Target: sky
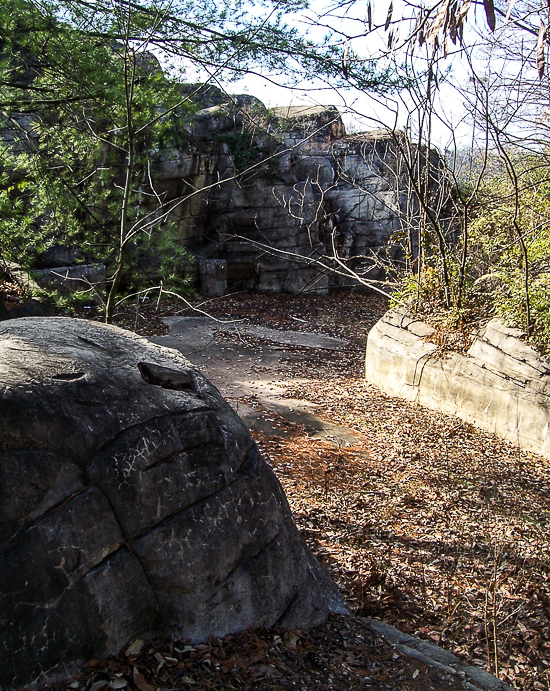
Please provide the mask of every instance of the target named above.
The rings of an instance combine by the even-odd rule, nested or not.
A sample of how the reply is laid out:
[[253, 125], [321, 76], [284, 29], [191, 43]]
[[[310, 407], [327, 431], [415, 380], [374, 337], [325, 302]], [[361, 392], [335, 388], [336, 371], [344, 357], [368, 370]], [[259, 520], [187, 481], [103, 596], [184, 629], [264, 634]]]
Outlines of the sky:
[[[335, 105], [340, 111], [348, 132], [353, 133], [387, 127], [404, 128], [406, 119], [407, 110], [402, 102], [393, 98], [385, 99], [361, 93], [351, 89], [347, 91], [327, 88], [319, 89], [314, 81], [304, 83], [303, 87], [291, 89], [276, 85], [261, 78], [250, 75], [230, 85], [231, 93], [248, 93], [258, 98], [269, 108], [277, 106], [298, 105]], [[463, 147], [469, 145], [472, 137], [472, 128], [466, 119], [466, 112], [461, 99], [455, 88], [450, 85], [443, 86], [437, 101], [437, 109], [442, 121], [438, 119], [434, 122], [432, 138], [433, 144], [443, 149], [452, 147], [451, 131]]]
[[[474, 129], [465, 93], [471, 91], [472, 69], [479, 76], [486, 76], [488, 64], [494, 77], [511, 77], [517, 69], [525, 69], [527, 79], [537, 84], [537, 72], [534, 60], [536, 37], [524, 31], [518, 31], [512, 20], [507, 26], [502, 18], [498, 18], [495, 36], [501, 43], [516, 39], [522, 55], [531, 52], [530, 62], [522, 66], [516, 55], [508, 62], [494, 54], [488, 60], [486, 51], [480, 47], [481, 39], [489, 34], [484, 12], [472, 5], [464, 27], [464, 43], [471, 48], [472, 62], [470, 66], [463, 50], [450, 44], [448, 58], [441, 57], [440, 67], [447, 72], [446, 80], [440, 83], [434, 106], [431, 135], [431, 142], [441, 150], [482, 146], [485, 135], [481, 128]], [[352, 90], [331, 89], [313, 80], [304, 79], [304, 83], [293, 89], [288, 89], [255, 76], [249, 76], [230, 86], [233, 93], [240, 91], [254, 95], [268, 107], [300, 104], [334, 105], [338, 107], [349, 132], [365, 131], [383, 127], [404, 128], [414, 109], [411, 100], [404, 91], [399, 97], [379, 98]], [[346, 34], [364, 34], [348, 45], [360, 57], [377, 57], [386, 53], [388, 32], [381, 30], [365, 35], [365, 21], [346, 19], [340, 21], [332, 20], [331, 26], [336, 29], [340, 27]], [[373, 24], [384, 24], [391, 1], [373, 1]], [[399, 0], [393, 0], [392, 20], [398, 22], [410, 12], [410, 4]], [[296, 26], [306, 28], [314, 38], [321, 39], [323, 29], [310, 30], [312, 22], [295, 15]], [[367, 2], [359, 1], [351, 6], [359, 18], [366, 15]], [[390, 25], [389, 30], [400, 31], [403, 38], [407, 36], [407, 21]], [[509, 131], [512, 136], [520, 136], [520, 129], [524, 124], [509, 124]], [[311, 10], [321, 13], [323, 0], [313, 0]], [[535, 11], [530, 24], [538, 31], [538, 16]], [[386, 58], [379, 57], [378, 66], [383, 67], [390, 64]], [[415, 62], [420, 69], [423, 65], [420, 57]], [[544, 117], [545, 111], [541, 104], [539, 115]], [[522, 16], [523, 9], [518, 9], [518, 17]]]
[[[385, 99], [351, 89], [334, 89], [306, 74], [303, 81], [292, 88], [284, 86], [282, 79], [276, 75], [261, 76], [249, 74], [238, 81], [223, 85], [231, 94], [248, 93], [258, 98], [268, 107], [294, 105], [332, 105], [339, 108], [348, 133], [372, 130], [383, 127], [411, 130], [410, 124], [418, 110], [406, 92]], [[440, 66], [447, 72], [446, 79], [439, 86], [434, 104], [434, 115], [431, 128], [431, 144], [443, 151], [480, 145], [478, 135], [472, 126], [472, 121], [462, 95], [468, 90], [471, 74], [464, 52], [458, 47], [450, 46], [449, 56], [441, 59]], [[389, 66], [392, 58], [399, 59], [399, 52], [387, 58], [388, 32], [382, 29], [366, 35], [365, 19], [367, 4], [364, 0], [358, 0], [350, 7], [357, 13], [358, 19], [345, 19], [330, 18], [326, 24], [358, 38], [349, 42], [350, 50], [361, 58], [375, 58], [380, 69]], [[324, 0], [312, 0], [309, 12], [298, 12], [289, 18], [289, 23], [319, 42], [323, 38], [327, 27], [319, 27], [312, 18], [315, 13], [322, 14]], [[484, 15], [475, 17], [474, 9], [470, 11], [464, 33], [466, 45], [475, 47], [481, 33], [488, 31]], [[403, 39], [407, 34], [407, 23], [399, 22], [411, 6], [400, 0], [393, 0], [393, 15], [389, 30], [400, 31]], [[391, 0], [373, 2], [373, 24], [384, 24]], [[476, 48], [473, 53], [473, 67], [480, 76], [485, 68], [483, 55]], [[414, 62], [414, 67], [420, 70], [427, 64], [419, 55]], [[493, 58], [492, 71], [506, 68]], [[426, 43], [423, 56], [428, 56]], [[417, 47], [416, 56], [421, 52]]]
[[[404, 128], [411, 106], [404, 94], [399, 98], [384, 99], [352, 89], [333, 89], [313, 79], [304, 79], [303, 83], [291, 89], [281, 85], [276, 76], [271, 82], [253, 74], [229, 85], [232, 93], [248, 93], [258, 98], [268, 107], [294, 105], [334, 105], [340, 110], [348, 133], [366, 131], [386, 127]], [[448, 85], [441, 87], [440, 96], [436, 105], [440, 118], [434, 118], [432, 142], [441, 149], [452, 147], [457, 141], [461, 147], [471, 144], [472, 135], [471, 128], [466, 119], [466, 112], [458, 92], [451, 83], [463, 83], [467, 78], [465, 66], [459, 55], [449, 56], [447, 63], [453, 74]], [[369, 34], [367, 41], [364, 36], [350, 43], [353, 50], [362, 57], [372, 57], [382, 54], [386, 50], [387, 32], [380, 31]], [[389, 5], [389, 1], [373, 3], [373, 23], [384, 23]], [[349, 20], [341, 24], [348, 34], [358, 33], [365, 30], [365, 23]], [[321, 40], [324, 30], [311, 31], [311, 22], [302, 20], [295, 16], [296, 27], [308, 29], [309, 35]], [[392, 19], [399, 20], [406, 11], [406, 4], [398, 0], [394, 0]], [[321, 0], [314, 0], [311, 8], [320, 12], [322, 8]], [[356, 3], [356, 9], [366, 12], [366, 2]], [[381, 57], [377, 64], [384, 68], [388, 62]], [[333, 27], [338, 27], [334, 20]]]

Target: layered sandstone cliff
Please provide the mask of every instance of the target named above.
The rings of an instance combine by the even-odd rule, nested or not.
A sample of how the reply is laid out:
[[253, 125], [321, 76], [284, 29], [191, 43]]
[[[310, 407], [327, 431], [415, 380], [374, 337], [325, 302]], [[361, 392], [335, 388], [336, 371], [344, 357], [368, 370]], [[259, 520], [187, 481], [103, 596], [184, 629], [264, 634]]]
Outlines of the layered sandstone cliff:
[[240, 282], [241, 287], [275, 292], [326, 291], [331, 284], [351, 283], [349, 279], [323, 270], [313, 261], [321, 259], [328, 268], [335, 251], [355, 269], [364, 270], [369, 265], [368, 278], [379, 278], [381, 269], [371, 260], [374, 254], [383, 260], [400, 258], [401, 244], [392, 240], [414, 205], [395, 136], [385, 130], [347, 136], [340, 112], [333, 106], [296, 106], [266, 110], [258, 100], [248, 96], [236, 96], [231, 103], [223, 102], [222, 93], [208, 86], [203, 95], [206, 106], [197, 112], [187, 129], [185, 146], [172, 141], [158, 151], [153, 173], [159, 190], [169, 200], [192, 195], [174, 209], [171, 218], [180, 230], [182, 240], [196, 255], [227, 260], [230, 284]]

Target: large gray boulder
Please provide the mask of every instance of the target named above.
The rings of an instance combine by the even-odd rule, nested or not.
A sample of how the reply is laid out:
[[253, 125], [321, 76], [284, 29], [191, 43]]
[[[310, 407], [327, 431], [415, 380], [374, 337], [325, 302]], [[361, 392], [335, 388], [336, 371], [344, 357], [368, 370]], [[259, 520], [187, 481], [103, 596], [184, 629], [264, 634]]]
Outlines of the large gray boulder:
[[550, 458], [550, 360], [539, 355], [523, 338], [521, 330], [506, 327], [500, 319], [492, 319], [479, 330], [466, 353], [452, 352], [439, 357], [438, 348], [429, 338], [435, 330], [404, 308], [395, 308], [387, 313], [373, 328], [368, 337], [365, 366], [365, 378], [387, 393], [460, 418], [526, 449]]
[[0, 685], [2, 691], [61, 679], [75, 672], [84, 661], [116, 653], [132, 640], [161, 632], [200, 641], [212, 634], [220, 636], [250, 627], [278, 623], [290, 627], [308, 627], [322, 622], [330, 612], [346, 612], [337, 590], [303, 542], [293, 522], [282, 488], [260, 455], [243, 423], [209, 382], [182, 355], [117, 328], [81, 320], [36, 317], [4, 321], [0, 326]]

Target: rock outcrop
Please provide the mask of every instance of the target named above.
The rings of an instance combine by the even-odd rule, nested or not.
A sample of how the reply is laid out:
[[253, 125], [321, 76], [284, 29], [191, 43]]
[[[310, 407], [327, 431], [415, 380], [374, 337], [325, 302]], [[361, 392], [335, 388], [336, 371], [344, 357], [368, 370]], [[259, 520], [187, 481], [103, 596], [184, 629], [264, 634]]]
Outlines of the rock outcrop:
[[390, 395], [397, 396], [458, 417], [527, 449], [550, 458], [550, 362], [521, 339], [523, 334], [517, 329], [507, 328], [499, 319], [492, 319], [478, 333], [466, 354], [452, 352], [436, 358], [438, 347], [426, 339], [434, 332], [433, 328], [411, 315], [404, 308], [397, 308], [387, 313], [369, 333], [365, 365], [365, 375], [368, 380]]
[[[229, 285], [270, 292], [326, 292], [330, 285], [358, 285], [351, 277], [343, 278], [311, 263], [322, 257], [329, 268], [334, 250], [357, 271], [366, 270], [365, 278], [380, 279], [384, 273], [372, 258], [398, 260], [402, 257], [402, 246], [394, 234], [405, 227], [414, 227], [414, 211], [417, 206], [409, 185], [396, 134], [383, 130], [347, 136], [340, 114], [334, 106], [301, 106], [266, 109], [261, 102], [251, 96], [237, 96], [229, 103], [226, 95], [212, 87], [205, 87], [201, 97], [206, 107], [198, 111], [186, 130], [160, 148], [152, 170], [157, 191], [166, 201], [203, 189], [175, 208], [170, 218], [179, 230], [181, 241], [198, 256], [227, 260]], [[442, 161], [433, 153], [431, 167], [435, 193], [447, 197]]]
[[0, 690], [5, 691], [60, 679], [75, 672], [84, 661], [116, 653], [133, 639], [161, 633], [198, 640], [261, 625], [312, 626], [324, 620], [329, 612], [347, 611], [336, 589], [303, 542], [293, 522], [282, 488], [259, 454], [245, 426], [212, 386], [182, 355], [119, 329], [81, 320], [38, 318], [4, 321], [0, 326]]
[[[180, 273], [193, 272], [199, 278], [201, 260], [226, 260], [228, 287], [274, 292], [326, 292], [331, 285], [359, 285], [352, 274], [342, 276], [335, 272], [334, 254], [353, 270], [368, 279], [380, 280], [389, 261], [399, 264], [404, 257], [403, 244], [414, 246], [420, 210], [407, 173], [404, 154], [405, 150], [418, 170], [429, 170], [431, 207], [441, 209], [450, 195], [444, 164], [435, 151], [429, 152], [430, 166], [426, 167], [427, 151], [417, 155], [412, 144], [399, 132], [384, 130], [347, 135], [340, 113], [334, 106], [298, 106], [267, 109], [258, 99], [247, 95], [230, 96], [212, 85], [176, 84], [182, 97], [188, 96], [198, 110], [191, 116], [188, 109], [173, 112], [160, 140], [141, 142], [149, 152], [150, 164], [139, 185], [143, 215], [155, 216], [162, 205], [163, 223], [168, 221], [176, 239], [198, 259], [194, 265], [179, 266]], [[64, 275], [77, 270], [80, 263], [94, 265], [100, 260], [88, 248], [75, 252], [75, 247], [59, 248], [57, 238], [52, 237], [53, 247], [35, 258], [38, 269], [64, 268]], [[138, 257], [132, 260], [132, 272], [153, 278], [160, 262], [153, 244], [147, 250], [134, 248]], [[0, 138], [15, 154], [24, 152], [25, 137], [20, 141], [10, 128], [0, 130]], [[34, 136], [29, 118], [20, 121], [18, 131]], [[62, 280], [58, 288], [67, 291], [79, 286], [78, 282]], [[147, 69], [156, 62], [153, 55], [142, 58]], [[58, 271], [45, 273], [50, 282], [60, 276]]]

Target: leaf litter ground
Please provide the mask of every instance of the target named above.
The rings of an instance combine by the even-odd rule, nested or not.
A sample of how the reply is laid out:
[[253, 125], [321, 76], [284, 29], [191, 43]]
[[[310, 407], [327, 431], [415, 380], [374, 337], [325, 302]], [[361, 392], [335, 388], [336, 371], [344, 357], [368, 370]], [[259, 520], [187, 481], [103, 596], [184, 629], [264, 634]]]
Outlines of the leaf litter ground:
[[[359, 441], [347, 447], [310, 437], [302, 427], [266, 412], [288, 436], [253, 434], [282, 484], [301, 533], [338, 585], [355, 615], [382, 619], [405, 632], [429, 640], [525, 691], [550, 689], [550, 462], [455, 419], [388, 396], [364, 381], [362, 367], [366, 334], [387, 306], [382, 299], [343, 292], [336, 295], [293, 298], [242, 293], [207, 305], [210, 312], [224, 318], [245, 318], [257, 325], [322, 333], [348, 339], [351, 343], [344, 354], [293, 348], [303, 357], [288, 359], [294, 379], [287, 384], [285, 396], [315, 403], [319, 417], [354, 430]], [[427, 678], [431, 673], [419, 664], [399, 659], [358, 619], [333, 618], [325, 626], [308, 633], [257, 631], [195, 647], [192, 667], [201, 673], [163, 678], [158, 665], [114, 661], [132, 671], [121, 673], [130, 686], [152, 691], [135, 678], [155, 688], [273, 689], [280, 688], [331, 689], [378, 688], [463, 688], [461, 683]], [[178, 304], [162, 303], [160, 312], [168, 316], [182, 311]], [[250, 649], [263, 649], [263, 662], [250, 663]], [[284, 642], [295, 635], [297, 644], [289, 653], [285, 643], [273, 644], [277, 637]], [[212, 663], [213, 649], [220, 656], [219, 667]], [[160, 642], [158, 655], [171, 657]], [[248, 338], [249, 348], [255, 348], [255, 339]], [[152, 332], [152, 318], [144, 328]], [[380, 658], [372, 658], [373, 644]]]

